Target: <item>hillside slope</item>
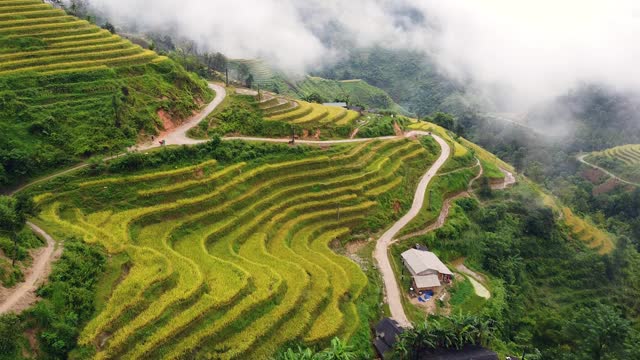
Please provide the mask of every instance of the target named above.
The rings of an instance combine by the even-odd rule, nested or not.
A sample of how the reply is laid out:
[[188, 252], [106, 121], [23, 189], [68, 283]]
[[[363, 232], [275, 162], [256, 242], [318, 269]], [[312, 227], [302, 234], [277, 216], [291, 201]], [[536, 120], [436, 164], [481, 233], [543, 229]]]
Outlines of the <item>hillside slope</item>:
[[5, 185], [23, 178], [29, 178], [61, 165], [76, 161], [88, 155], [116, 151], [134, 143], [140, 134], [154, 134], [164, 125], [158, 114], [162, 114], [165, 121], [178, 121], [192, 114], [200, 102], [211, 96], [204, 83], [186, 72], [170, 60], [131, 43], [86, 21], [67, 15], [61, 10], [36, 0], [0, 0], [0, 128], [0, 184]]
[[353, 49], [338, 62], [329, 66], [317, 74], [328, 79], [348, 79], [355, 78], [362, 79], [373, 86], [382, 89], [404, 108], [420, 117], [439, 111], [448, 112], [458, 115], [463, 113], [467, 109], [479, 106], [491, 106], [489, 100], [475, 94], [471, 94], [466, 87], [442, 74], [433, 61], [424, 54], [417, 52], [405, 50], [391, 50], [378, 47], [362, 49]]
[[301, 79], [294, 79], [270, 68], [268, 64], [260, 60], [233, 60], [230, 67], [236, 71], [232, 75], [241, 78], [245, 78], [237, 73], [239, 67], [244, 65], [254, 79], [254, 85], [267, 90], [297, 98], [305, 98], [313, 94], [319, 95], [325, 102], [332, 102], [337, 100], [362, 105], [369, 109], [393, 111], [399, 113], [408, 113], [400, 106], [383, 90], [370, 84], [363, 80], [359, 79], [335, 80], [312, 76], [306, 76]]
[[630, 144], [628, 145], [620, 146], [589, 154], [584, 160], [585, 160], [610, 172], [616, 176], [626, 181], [633, 183], [640, 183], [640, 144]]

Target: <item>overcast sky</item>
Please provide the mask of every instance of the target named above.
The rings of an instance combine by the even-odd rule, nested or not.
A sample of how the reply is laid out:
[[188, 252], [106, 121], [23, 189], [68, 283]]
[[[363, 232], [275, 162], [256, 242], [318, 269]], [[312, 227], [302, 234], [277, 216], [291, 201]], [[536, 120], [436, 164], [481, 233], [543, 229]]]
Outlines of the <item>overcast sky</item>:
[[162, 29], [174, 25], [179, 34], [196, 41], [201, 47], [223, 52], [231, 57], [245, 58], [260, 57], [287, 71], [300, 73], [337, 58], [341, 52], [325, 40], [334, 37], [337, 28], [341, 38], [350, 40], [359, 46], [378, 45], [419, 50], [436, 59], [440, 69], [460, 79], [470, 79], [487, 88], [496, 85], [508, 89], [516, 101], [527, 104], [563, 93], [579, 82], [600, 82], [621, 90], [640, 90], [640, 75], [637, 64], [640, 54], [640, 1], [628, 0], [349, 0], [153, 0], [88, 0], [94, 5], [107, 13], [115, 20], [133, 22], [146, 29]]

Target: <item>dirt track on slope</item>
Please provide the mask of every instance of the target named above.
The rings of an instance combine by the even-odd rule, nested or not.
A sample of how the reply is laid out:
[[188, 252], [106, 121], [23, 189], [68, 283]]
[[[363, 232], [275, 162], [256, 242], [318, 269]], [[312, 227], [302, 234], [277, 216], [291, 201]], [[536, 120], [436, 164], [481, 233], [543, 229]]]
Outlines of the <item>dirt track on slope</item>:
[[[413, 203], [408, 213], [399, 220], [377, 240], [374, 256], [383, 279], [386, 298], [390, 308], [391, 316], [401, 327], [413, 327], [406, 315], [402, 303], [402, 294], [400, 290], [389, 259], [388, 248], [396, 234], [414, 218], [416, 217], [422, 208], [426, 190], [430, 182], [436, 175], [439, 170], [446, 162], [450, 156], [451, 150], [448, 144], [441, 138], [435, 135], [431, 135], [439, 144], [442, 150], [440, 156], [422, 178], [415, 192]], [[412, 132], [406, 136], [425, 135], [431, 134], [424, 132]]]
[[55, 242], [52, 237], [39, 227], [32, 223], [28, 223], [28, 226], [36, 233], [43, 237], [47, 241], [47, 246], [34, 254], [34, 260], [32, 266], [27, 271], [24, 282], [11, 289], [4, 289], [0, 294], [0, 314], [11, 312], [20, 312], [30, 306], [37, 301], [36, 290], [46, 279], [51, 271], [51, 263], [61, 255], [61, 249], [55, 250]]
[[[465, 168], [464, 169], [472, 168], [477, 166], [481, 167], [479, 173], [474, 178], [470, 180], [466, 191], [461, 192], [445, 199], [440, 213], [438, 217], [434, 223], [428, 226], [424, 229], [413, 233], [408, 234], [397, 239], [394, 242], [405, 240], [414, 237], [424, 235], [432, 231], [434, 231], [442, 227], [445, 223], [450, 211], [452, 205], [455, 200], [462, 198], [471, 196], [472, 188], [473, 183], [483, 175], [483, 169], [478, 159], [477, 162], [473, 167]], [[444, 174], [438, 174], [441, 175], [446, 175]]]
[[226, 91], [223, 86], [216, 84], [210, 83], [209, 88], [215, 91], [216, 94], [214, 99], [201, 111], [170, 131], [155, 139], [155, 142], [139, 145], [134, 149], [142, 151], [153, 148], [160, 147], [160, 141], [166, 141], [165, 145], [188, 145], [197, 144], [205, 141], [193, 139], [187, 136], [188, 131], [195, 127], [218, 107], [226, 97]]
[[[480, 171], [469, 183], [466, 191], [461, 192], [445, 199], [440, 213], [436, 221], [422, 230], [411, 233], [401, 237], [391, 242], [392, 243], [409, 239], [415, 237], [425, 235], [430, 232], [434, 231], [444, 226], [448, 217], [453, 202], [458, 199], [472, 196], [473, 191], [472, 189], [473, 183], [479, 179], [485, 172], [477, 158], [477, 162], [475, 166], [480, 166]], [[462, 264], [457, 266], [457, 269], [469, 276], [469, 279], [473, 286], [476, 294], [481, 297], [486, 298], [490, 298], [490, 292], [481, 283], [481, 277]], [[501, 184], [493, 185], [491, 189], [498, 190], [502, 190], [516, 183], [516, 178], [512, 173], [504, 169], [499, 168], [505, 175], [505, 179]]]
[[635, 186], [640, 187], [640, 183], [635, 183], [621, 178], [607, 170], [603, 168], [589, 162], [585, 160], [586, 156], [590, 155], [588, 154], [582, 154], [577, 157], [578, 161], [590, 167], [597, 169], [601, 171], [610, 177], [619, 181], [626, 184]]

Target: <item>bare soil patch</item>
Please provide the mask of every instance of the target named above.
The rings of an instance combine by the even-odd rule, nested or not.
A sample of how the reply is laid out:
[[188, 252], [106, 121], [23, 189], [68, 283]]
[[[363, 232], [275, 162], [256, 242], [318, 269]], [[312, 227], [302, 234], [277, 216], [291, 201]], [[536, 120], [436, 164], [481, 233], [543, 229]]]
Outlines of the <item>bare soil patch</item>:
[[598, 195], [610, 192], [617, 188], [621, 184], [617, 179], [613, 178], [608, 178], [610, 179], [598, 186], [593, 188], [593, 195]]
[[602, 183], [607, 177], [608, 176], [601, 171], [597, 169], [592, 168], [588, 168], [583, 171], [581, 175], [584, 178], [590, 182], [595, 185], [602, 184]]
[[52, 267], [52, 263], [60, 257], [62, 253], [62, 246], [56, 249], [55, 242], [50, 236], [34, 224], [28, 223], [29, 226], [39, 235], [45, 238], [48, 246], [35, 250], [32, 254], [34, 260], [31, 267], [25, 270], [25, 281], [10, 289], [0, 288], [0, 314], [8, 312], [15, 312], [19, 313], [26, 309], [35, 303], [38, 299], [35, 292], [46, 280], [51, 272]]

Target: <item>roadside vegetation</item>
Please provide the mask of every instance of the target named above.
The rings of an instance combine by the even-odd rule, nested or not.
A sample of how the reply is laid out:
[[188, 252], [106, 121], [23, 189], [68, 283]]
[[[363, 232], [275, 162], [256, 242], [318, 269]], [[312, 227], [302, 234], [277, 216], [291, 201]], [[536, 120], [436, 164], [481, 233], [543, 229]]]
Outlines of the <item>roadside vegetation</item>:
[[[102, 248], [84, 243], [79, 238], [64, 238], [65, 251], [54, 267], [47, 284], [40, 288], [37, 293], [42, 299], [33, 307], [19, 315], [11, 314], [0, 315], [0, 359], [47, 358], [59, 359], [66, 358], [84, 359], [88, 357], [86, 350], [77, 348], [77, 339], [83, 327], [94, 314], [94, 294], [96, 284], [103, 273], [107, 259], [106, 254]], [[32, 344], [25, 340], [25, 336], [34, 336]]]
[[24, 267], [29, 265], [32, 259], [28, 251], [32, 249], [40, 247], [44, 245], [44, 241], [34, 235], [30, 230], [25, 227], [27, 217], [37, 215], [38, 211], [35, 204], [31, 198], [23, 194], [15, 197], [0, 196], [0, 286], [7, 288], [13, 287], [17, 283], [23, 280], [24, 276], [22, 271]]
[[[548, 356], [565, 356], [579, 359], [608, 358], [632, 358], [638, 354], [637, 305], [640, 288], [627, 286], [638, 281], [635, 270], [640, 264], [638, 253], [624, 239], [609, 255], [602, 255], [579, 240], [573, 240], [571, 235], [545, 204], [538, 191], [523, 182], [511, 190], [496, 192], [481, 202], [474, 199], [459, 199], [445, 226], [433, 232], [411, 240], [427, 246], [447, 263], [465, 256], [468, 266], [484, 273], [491, 278], [491, 297], [478, 310], [474, 303], [470, 285], [459, 284], [452, 295], [452, 315], [458, 310], [490, 318], [496, 330], [490, 347], [502, 354], [526, 352], [530, 354], [539, 351], [544, 358]], [[600, 338], [609, 338], [606, 349], [599, 348]], [[576, 330], [588, 328], [589, 332], [577, 337]]]

